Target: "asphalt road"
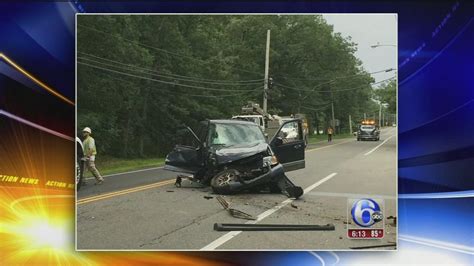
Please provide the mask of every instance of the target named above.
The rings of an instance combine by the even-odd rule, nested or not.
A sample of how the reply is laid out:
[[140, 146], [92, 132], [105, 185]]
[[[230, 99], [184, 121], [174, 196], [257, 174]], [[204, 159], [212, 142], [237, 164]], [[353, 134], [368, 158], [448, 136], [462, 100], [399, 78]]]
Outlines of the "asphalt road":
[[[107, 176], [103, 185], [95, 186], [92, 179], [77, 193], [77, 249], [82, 250], [111, 250], [134, 249], [155, 250], [162, 249], [185, 250], [208, 250], [221, 249], [228, 250], [283, 249], [308, 250], [323, 249], [330, 250], [372, 245], [389, 244], [395, 242], [397, 229], [389, 220], [385, 219], [385, 235], [383, 239], [375, 240], [347, 239], [348, 198], [375, 198], [384, 200], [383, 212], [385, 217], [396, 216], [396, 195], [397, 191], [396, 162], [396, 127], [382, 130], [380, 141], [363, 141], [359, 142], [354, 139], [339, 139], [331, 143], [321, 142], [308, 147], [306, 153], [306, 168], [286, 173], [294, 183], [305, 188], [305, 195], [296, 201], [279, 194], [244, 194], [225, 196], [234, 208], [244, 211], [257, 217], [257, 221], [251, 222], [262, 224], [335, 224], [335, 231], [221, 232], [212, 230], [214, 223], [249, 223], [248, 221], [232, 217], [221, 206], [210, 189], [185, 181], [181, 189], [173, 186], [176, 174], [157, 168]], [[380, 249], [394, 249], [395, 247], [376, 248]], [[349, 226], [353, 226], [353, 222], [349, 221]], [[205, 196], [214, 197], [207, 200]]]

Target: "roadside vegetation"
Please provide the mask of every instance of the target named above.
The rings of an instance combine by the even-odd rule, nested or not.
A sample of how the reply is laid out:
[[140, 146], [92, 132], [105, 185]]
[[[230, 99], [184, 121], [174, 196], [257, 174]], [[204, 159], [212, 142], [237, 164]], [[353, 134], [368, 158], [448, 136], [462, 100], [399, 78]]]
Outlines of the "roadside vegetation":
[[[163, 166], [165, 159], [163, 158], [137, 158], [131, 159], [111, 157], [112, 156], [101, 156], [99, 160], [96, 161], [96, 165], [102, 175], [106, 175], [125, 172], [130, 171], [143, 169]], [[87, 177], [92, 177], [92, 174], [86, 170], [84, 175]]]

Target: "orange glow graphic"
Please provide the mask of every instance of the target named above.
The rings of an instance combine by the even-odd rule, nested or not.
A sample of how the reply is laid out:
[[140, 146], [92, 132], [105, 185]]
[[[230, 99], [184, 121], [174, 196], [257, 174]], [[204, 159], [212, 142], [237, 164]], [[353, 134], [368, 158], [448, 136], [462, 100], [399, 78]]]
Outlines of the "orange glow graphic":
[[76, 252], [74, 246], [74, 195], [72, 190], [58, 190], [1, 186], [0, 191], [0, 246], [1, 252], [0, 265], [224, 265], [215, 261], [192, 256], [192, 253], [161, 252]]

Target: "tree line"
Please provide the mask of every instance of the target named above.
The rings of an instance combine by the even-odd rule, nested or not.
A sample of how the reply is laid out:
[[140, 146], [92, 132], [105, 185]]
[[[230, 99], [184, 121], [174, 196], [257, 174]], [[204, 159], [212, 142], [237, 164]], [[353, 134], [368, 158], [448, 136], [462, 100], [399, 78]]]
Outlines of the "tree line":
[[374, 80], [354, 55], [356, 44], [333, 30], [320, 15], [289, 16], [285, 15], [212, 15], [207, 16], [185, 15], [129, 16], [125, 15], [103, 15], [99, 16], [77, 16], [77, 120], [78, 130], [86, 126], [91, 127], [97, 139], [99, 152], [120, 157], [164, 156], [173, 146], [176, 130], [184, 124], [194, 127], [200, 120], [226, 118], [239, 114], [241, 107], [249, 101], [261, 103], [263, 95], [266, 31], [271, 29], [270, 73], [273, 83], [268, 95], [269, 110], [272, 114], [287, 115], [298, 113], [306, 114], [312, 128], [323, 129], [328, 125], [331, 115], [331, 101], [335, 106], [335, 118], [341, 120], [341, 127], [348, 127], [347, 116], [351, 115], [356, 119], [369, 109], [377, 110], [377, 105], [371, 99], [376, 96], [372, 87]]

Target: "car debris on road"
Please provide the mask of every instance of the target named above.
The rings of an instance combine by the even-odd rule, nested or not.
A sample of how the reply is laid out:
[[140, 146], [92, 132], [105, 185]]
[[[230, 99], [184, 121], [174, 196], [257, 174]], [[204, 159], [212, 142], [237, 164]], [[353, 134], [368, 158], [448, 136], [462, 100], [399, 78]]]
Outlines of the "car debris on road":
[[217, 196], [216, 198], [220, 204], [224, 207], [224, 209], [228, 211], [231, 215], [232, 216], [236, 218], [251, 220], [256, 220], [257, 218], [251, 215], [236, 209], [230, 208], [230, 204], [222, 197], [221, 196]]
[[219, 231], [334, 231], [336, 227], [332, 224], [320, 225], [312, 225], [290, 224], [228, 224], [214, 223], [214, 230]]

